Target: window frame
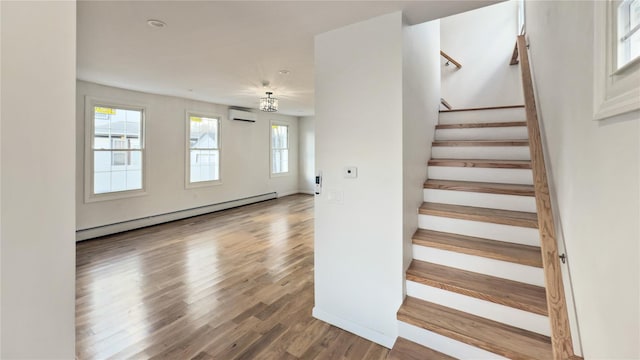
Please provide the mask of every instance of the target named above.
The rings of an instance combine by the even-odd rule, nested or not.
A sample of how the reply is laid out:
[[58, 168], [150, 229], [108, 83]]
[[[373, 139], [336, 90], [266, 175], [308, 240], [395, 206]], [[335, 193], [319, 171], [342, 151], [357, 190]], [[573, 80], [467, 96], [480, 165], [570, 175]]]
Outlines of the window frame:
[[[290, 163], [286, 172], [273, 173], [273, 158], [274, 150], [273, 146], [272, 129], [273, 126], [283, 126], [287, 127], [287, 144], [286, 151], [287, 149], [288, 163], [291, 157], [290, 154], [291, 145], [290, 141], [291, 139], [290, 135], [291, 125], [290, 123], [281, 121], [271, 120], [269, 128], [269, 167], [270, 177], [279, 177], [288, 176], [291, 174]], [[286, 148], [282, 148], [281, 150]]]
[[594, 63], [593, 120], [602, 120], [634, 111], [640, 110], [640, 90], [637, 86], [640, 81], [640, 57], [636, 58], [620, 68], [617, 68], [618, 45], [618, 14], [617, 7], [621, 1], [611, 0], [599, 1], [594, 3]]
[[[85, 96], [85, 109], [84, 124], [85, 128], [84, 149], [84, 202], [86, 203], [122, 199], [147, 195], [147, 153], [146, 149], [147, 137], [147, 105], [138, 104], [114, 99], [101, 98], [89, 96]], [[95, 107], [102, 107], [137, 111], [141, 111], [141, 118], [140, 131], [141, 137], [140, 141], [141, 165], [141, 189], [124, 190], [114, 191], [96, 194], [94, 191], [94, 152], [95, 118], [94, 120]], [[114, 151], [123, 151], [120, 149], [111, 149]]]
[[[620, 18], [618, 15], [620, 14], [620, 6], [627, 2], [626, 8], [623, 12], [626, 18], [625, 20], [630, 23], [631, 19], [631, 4], [634, 0], [619, 0], [616, 10], [615, 22], [615, 32], [614, 36], [616, 36], [616, 53], [615, 51], [616, 60], [614, 65], [617, 66], [616, 73], [622, 71], [628, 66], [633, 66], [633, 63], [640, 61], [640, 56], [636, 56], [635, 58], [628, 59], [624, 65], [620, 66], [618, 65], [621, 45], [627, 47], [626, 51], [630, 51], [631, 42], [631, 38], [635, 33], [640, 32], [640, 24], [639, 24], [632, 28], [628, 29], [626, 33], [622, 36], [627, 38], [626, 39], [618, 38], [620, 35], [620, 26], [621, 26], [619, 22]], [[623, 41], [628, 41], [627, 45], [619, 43]], [[640, 0], [635, 0], [639, 2], [640, 5]]]
[[[221, 131], [223, 119], [221, 115], [212, 113], [194, 110], [187, 110], [185, 113], [185, 166], [185, 189], [194, 189], [219, 185], [222, 185], [222, 152]], [[190, 157], [191, 153], [190, 139], [191, 131], [191, 121], [190, 119], [192, 116], [213, 119], [217, 119], [217, 128], [218, 173], [219, 174], [218, 179], [205, 181], [191, 182], [191, 161]]]

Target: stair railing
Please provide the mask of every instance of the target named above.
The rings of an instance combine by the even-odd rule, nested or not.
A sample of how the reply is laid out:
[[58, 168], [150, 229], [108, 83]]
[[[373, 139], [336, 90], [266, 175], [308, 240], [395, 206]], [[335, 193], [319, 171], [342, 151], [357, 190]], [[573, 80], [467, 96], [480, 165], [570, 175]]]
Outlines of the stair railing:
[[554, 359], [559, 360], [581, 358], [574, 354], [565, 295], [561, 271], [554, 220], [552, 212], [551, 201], [544, 158], [531, 72], [525, 37], [521, 34], [517, 39], [517, 46], [519, 55], [522, 78], [527, 126], [530, 145], [531, 163], [534, 181], [534, 186], [540, 236], [548, 312], [551, 325], [551, 339]]
[[[450, 63], [453, 63], [459, 70], [462, 66], [459, 62], [455, 60], [449, 55], [441, 50], [440, 51], [440, 55], [444, 57], [447, 61], [444, 66], [449, 66]], [[441, 103], [447, 110], [451, 110], [452, 106], [443, 98], [441, 98]]]
[[440, 51], [440, 55], [446, 59], [447, 61], [448, 62], [444, 64], [447, 66], [450, 64], [448, 63], [452, 63], [458, 68], [456, 69], [460, 69], [462, 66], [459, 62], [453, 59], [452, 57], [441, 50]]

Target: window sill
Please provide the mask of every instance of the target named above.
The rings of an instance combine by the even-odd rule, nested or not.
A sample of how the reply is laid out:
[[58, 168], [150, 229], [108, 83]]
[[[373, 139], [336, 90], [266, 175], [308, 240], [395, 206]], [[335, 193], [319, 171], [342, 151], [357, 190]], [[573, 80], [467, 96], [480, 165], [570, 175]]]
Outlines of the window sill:
[[288, 172], [284, 173], [272, 173], [270, 174], [270, 178], [274, 178], [287, 177], [291, 175], [291, 172]]
[[218, 186], [223, 184], [222, 180], [211, 180], [213, 181], [192, 182], [187, 182], [185, 185], [185, 189], [188, 190], [198, 189]]
[[104, 201], [117, 200], [138, 197], [142, 196], [146, 196], [147, 194], [146, 190], [141, 189], [139, 190], [131, 190], [112, 192], [98, 194], [94, 194], [85, 196], [85, 203], [91, 203]]

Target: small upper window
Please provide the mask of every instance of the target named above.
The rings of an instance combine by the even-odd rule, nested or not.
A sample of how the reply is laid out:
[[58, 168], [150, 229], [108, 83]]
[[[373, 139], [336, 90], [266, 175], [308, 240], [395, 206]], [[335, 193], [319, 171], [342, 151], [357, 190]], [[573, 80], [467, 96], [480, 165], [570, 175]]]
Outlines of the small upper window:
[[617, 9], [617, 69], [620, 69], [640, 56], [640, 0], [624, 0], [619, 2]]
[[219, 119], [215, 117], [198, 116], [193, 114], [188, 115], [189, 136], [188, 141], [189, 147], [188, 162], [187, 166], [189, 183], [201, 183], [220, 180], [220, 174]]
[[272, 124], [271, 129], [271, 168], [271, 174], [281, 174], [289, 172], [289, 151], [288, 126], [286, 125]]
[[144, 113], [142, 109], [124, 108], [103, 104], [92, 108], [92, 143], [91, 148], [92, 188], [91, 195], [138, 190], [143, 190], [143, 123]]

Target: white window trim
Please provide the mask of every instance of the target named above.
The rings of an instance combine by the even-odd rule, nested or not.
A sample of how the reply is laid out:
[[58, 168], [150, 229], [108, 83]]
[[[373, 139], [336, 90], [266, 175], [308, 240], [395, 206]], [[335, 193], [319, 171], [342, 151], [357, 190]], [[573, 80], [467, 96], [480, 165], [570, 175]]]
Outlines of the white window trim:
[[289, 150], [288, 155], [290, 161], [291, 157], [291, 144], [290, 142], [291, 138], [290, 134], [291, 130], [291, 124], [287, 122], [283, 121], [271, 120], [270, 122], [268, 135], [269, 137], [269, 169], [270, 177], [273, 178], [291, 176], [291, 165], [290, 163], [287, 172], [274, 173], [272, 172], [273, 166], [273, 160], [272, 133], [272, 125], [281, 126], [287, 126], [287, 149]]
[[[222, 179], [223, 175], [222, 170], [222, 140], [221, 131], [223, 119], [222, 115], [194, 110], [187, 110], [185, 113], [185, 176], [185, 189], [194, 189], [219, 185], [223, 184]], [[214, 118], [218, 120], [218, 146], [219, 162], [218, 167], [219, 179], [215, 180], [196, 182], [190, 182], [190, 117], [193, 116], [208, 118]]]
[[[103, 201], [122, 199], [147, 195], [147, 153], [146, 149], [147, 137], [147, 126], [146, 122], [147, 112], [147, 108], [145, 105], [135, 104], [118, 100], [85, 96], [85, 114], [84, 169], [84, 202], [89, 203]], [[94, 106], [99, 106], [124, 109], [142, 111], [141, 128], [142, 139], [141, 144], [142, 170], [142, 189], [118, 191], [98, 194], [94, 194], [93, 148], [94, 124]]]
[[615, 8], [615, 2], [611, 0], [594, 2], [594, 101], [593, 116], [594, 120], [602, 120], [640, 109], [640, 87], [636, 84], [640, 84], [640, 62], [638, 58], [620, 69], [616, 70], [617, 45], [617, 29], [616, 24], [617, 12]]

